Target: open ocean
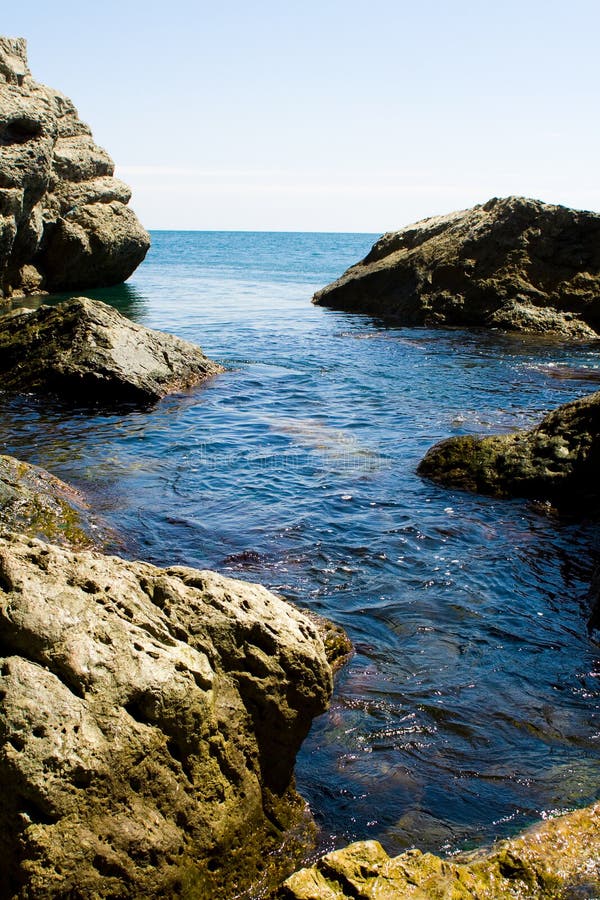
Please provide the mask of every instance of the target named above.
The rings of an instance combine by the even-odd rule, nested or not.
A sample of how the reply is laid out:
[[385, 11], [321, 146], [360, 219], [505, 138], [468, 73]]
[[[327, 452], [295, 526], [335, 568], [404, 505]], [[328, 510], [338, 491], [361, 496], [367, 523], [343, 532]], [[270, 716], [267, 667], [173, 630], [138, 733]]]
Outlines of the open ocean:
[[368, 251], [376, 235], [196, 232], [154, 232], [150, 256], [125, 287], [86, 292], [113, 304], [134, 320], [194, 341], [229, 370], [186, 395], [168, 397], [149, 411], [114, 414], [66, 409], [29, 397], [3, 400], [0, 450], [40, 465], [84, 491], [96, 513], [123, 538], [118, 552], [162, 565], [187, 564], [255, 581], [344, 625], [357, 651], [338, 679], [330, 712], [317, 721], [298, 758], [297, 781], [321, 828], [321, 849], [364, 838], [378, 838], [391, 854], [416, 844], [423, 849], [452, 851], [508, 835], [548, 813], [585, 804], [600, 796], [600, 633], [587, 631], [589, 574], [600, 535], [598, 525], [556, 520], [526, 501], [501, 501], [442, 489], [420, 479], [414, 469], [431, 444], [453, 434], [502, 432], [536, 423], [547, 410], [600, 387], [599, 344], [576, 346], [494, 333], [386, 327], [369, 317], [312, 307], [310, 297]]

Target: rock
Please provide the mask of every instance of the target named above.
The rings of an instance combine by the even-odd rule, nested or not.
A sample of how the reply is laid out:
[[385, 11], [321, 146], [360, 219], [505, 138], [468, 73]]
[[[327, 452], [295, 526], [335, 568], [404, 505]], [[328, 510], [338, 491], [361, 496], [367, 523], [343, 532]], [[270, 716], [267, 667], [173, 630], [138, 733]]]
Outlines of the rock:
[[123, 402], [149, 403], [170, 393], [187, 389], [209, 376], [222, 371], [222, 367], [208, 359], [198, 347], [174, 336], [148, 329], [131, 321], [103, 302], [79, 296], [53, 307], [43, 306], [34, 311], [19, 309], [0, 317], [0, 389], [55, 394], [87, 405], [99, 402], [112, 405]]
[[410, 850], [395, 858], [390, 858], [376, 841], [359, 842], [325, 856], [313, 867], [301, 870], [290, 877], [275, 895], [282, 900], [343, 900], [349, 898], [389, 900], [500, 900], [507, 898], [527, 898], [533, 900], [556, 898], [590, 898], [600, 896], [600, 802], [591, 807], [549, 820], [516, 838], [499, 844], [486, 853], [467, 854], [448, 860], [417, 850]]
[[585, 397], [561, 406], [549, 414], [533, 429], [504, 435], [485, 437], [461, 436], [445, 440], [430, 449], [418, 467], [418, 474], [448, 486], [502, 497], [517, 496], [547, 500], [558, 506], [593, 514], [600, 509], [600, 392], [595, 392]]
[[94, 143], [89, 127], [80, 121], [73, 103], [61, 93], [33, 81], [27, 65], [26, 44], [23, 39], [0, 38], [0, 296], [107, 286], [125, 281], [145, 257], [151, 239], [127, 205], [131, 191], [113, 176], [115, 166], [108, 154]]
[[14, 534], [0, 538], [0, 834], [3, 877], [0, 895], [9, 898], [123, 898], [188, 897], [232, 900], [258, 879], [265, 888], [280, 883], [287, 856], [307, 831], [307, 813], [293, 786], [294, 758], [314, 716], [325, 711], [332, 689], [332, 676], [318, 632], [308, 619], [262, 587], [179, 566], [165, 569], [87, 551], [73, 552]]
[[350, 268], [341, 278], [314, 295], [314, 303], [334, 308], [375, 314], [405, 325], [479, 326], [534, 333], [555, 334], [578, 339], [597, 338], [600, 334], [600, 215], [518, 197], [491, 200], [466, 211], [426, 219], [378, 239], [365, 259]]
[[0, 529], [23, 532], [27, 536], [41, 538], [63, 546], [74, 548], [98, 546], [108, 540], [108, 532], [95, 523], [88, 505], [83, 497], [74, 489], [43, 469], [5, 455], [0, 455]]

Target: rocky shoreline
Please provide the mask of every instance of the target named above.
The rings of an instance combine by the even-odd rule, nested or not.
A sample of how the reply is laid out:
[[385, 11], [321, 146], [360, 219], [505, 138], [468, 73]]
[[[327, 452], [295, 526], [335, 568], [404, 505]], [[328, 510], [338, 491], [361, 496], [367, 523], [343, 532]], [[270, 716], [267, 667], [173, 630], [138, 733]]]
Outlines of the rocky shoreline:
[[[549, 821], [522, 836], [477, 854], [446, 860], [413, 849], [391, 860], [376, 841], [354, 843], [285, 878], [307, 857], [315, 826], [294, 785], [294, 759], [314, 717], [325, 711], [331, 697], [334, 673], [351, 650], [341, 629], [284, 601], [261, 586], [182, 566], [162, 568], [101, 553], [103, 537], [82, 496], [41, 468], [0, 456], [0, 746], [2, 898], [216, 898], [275, 896], [292, 900], [342, 900], [346, 898], [418, 898], [591, 897], [600, 891], [600, 804]], [[315, 297], [315, 303], [385, 315], [410, 324], [480, 326], [557, 334], [576, 340], [600, 337], [600, 217], [517, 197], [423, 222], [381, 239], [365, 260]], [[64, 96], [31, 80], [23, 40], [0, 39], [0, 297], [112, 284], [126, 279], [148, 250], [148, 236], [128, 207], [129, 190], [114, 179], [112, 163]], [[0, 317], [0, 387], [5, 391], [50, 394], [66, 403], [151, 405], [169, 393], [188, 390], [224, 370], [188, 342], [135, 325], [103, 302], [80, 298], [34, 312], [19, 310]], [[442, 484], [504, 496], [526, 496], [598, 515], [600, 392], [552, 412], [531, 432], [492, 438], [453, 438], [430, 450], [418, 472]]]

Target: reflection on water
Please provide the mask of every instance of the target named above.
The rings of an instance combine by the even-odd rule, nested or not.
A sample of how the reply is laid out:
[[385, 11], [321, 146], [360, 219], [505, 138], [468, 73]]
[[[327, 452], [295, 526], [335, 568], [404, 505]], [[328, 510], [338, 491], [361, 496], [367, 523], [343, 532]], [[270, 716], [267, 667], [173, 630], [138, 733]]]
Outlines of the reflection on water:
[[13, 308], [25, 307], [31, 309], [36, 309], [43, 305], [55, 305], [65, 300], [83, 295], [95, 299], [101, 300], [113, 306], [124, 315], [135, 320], [139, 320], [144, 316], [145, 310], [144, 294], [130, 284], [122, 284], [115, 286], [98, 289], [89, 289], [52, 295], [42, 294], [13, 300], [11, 304]]
[[128, 553], [159, 563], [213, 567], [239, 577], [256, 580], [346, 626], [357, 653], [339, 678], [331, 711], [316, 722], [298, 761], [298, 783], [321, 825], [323, 847], [355, 838], [376, 837], [393, 853], [415, 843], [434, 850], [453, 849], [512, 832], [548, 811], [585, 803], [598, 796], [600, 665], [599, 632], [585, 628], [592, 606], [587, 594], [598, 527], [550, 518], [521, 500], [504, 502], [443, 490], [416, 477], [416, 465], [431, 444], [451, 434], [488, 433], [529, 426], [550, 408], [590, 391], [588, 377], [556, 378], [555, 370], [584, 374], [600, 367], [599, 347], [464, 331], [390, 328], [370, 319], [311, 306], [310, 294], [368, 251], [370, 235], [156, 234], [147, 262], [127, 287], [94, 293], [138, 320], [194, 341], [229, 371], [186, 395], [167, 398], [151, 410], [116, 413], [73, 411], [33, 398], [3, 398], [0, 449], [44, 466], [84, 490], [100, 514], [127, 537]]

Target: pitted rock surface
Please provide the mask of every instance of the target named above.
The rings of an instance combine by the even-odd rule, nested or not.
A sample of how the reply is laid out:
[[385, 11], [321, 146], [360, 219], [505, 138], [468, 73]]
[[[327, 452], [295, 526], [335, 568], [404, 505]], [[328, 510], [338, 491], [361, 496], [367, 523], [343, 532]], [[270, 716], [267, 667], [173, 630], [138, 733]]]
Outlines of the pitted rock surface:
[[318, 631], [307, 618], [262, 587], [179, 566], [165, 569], [86, 551], [74, 552], [17, 535], [0, 537], [0, 791], [0, 854], [3, 870], [0, 898], [58, 897], [147, 898], [165, 896], [232, 898], [261, 876], [288, 832], [306, 820], [304, 806], [292, 788], [295, 755], [315, 715], [325, 711], [333, 681]]
[[22, 39], [0, 38], [0, 297], [51, 291], [73, 290], [117, 284], [127, 279], [144, 258], [150, 243], [149, 236], [127, 205], [131, 195], [127, 186], [114, 177], [114, 164], [107, 152], [95, 144], [89, 127], [80, 120], [72, 102], [61, 93], [34, 81], [27, 65], [26, 42]]

